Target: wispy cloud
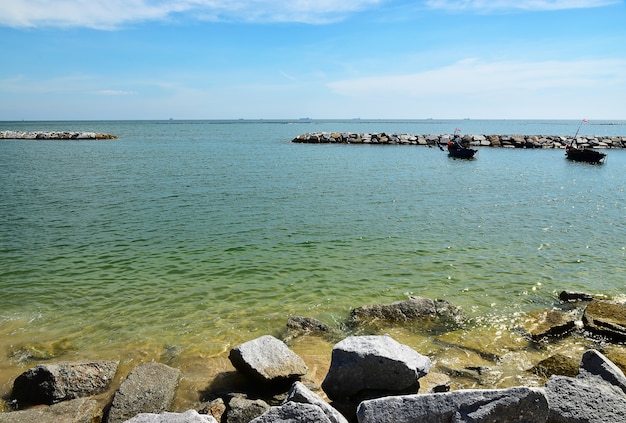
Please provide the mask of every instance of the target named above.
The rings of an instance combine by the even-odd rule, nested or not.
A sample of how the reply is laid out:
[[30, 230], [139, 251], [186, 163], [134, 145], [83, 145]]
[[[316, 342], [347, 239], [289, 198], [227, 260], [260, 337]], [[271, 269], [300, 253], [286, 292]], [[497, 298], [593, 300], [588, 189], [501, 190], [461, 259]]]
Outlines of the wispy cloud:
[[626, 59], [529, 62], [487, 62], [474, 59], [467, 59], [448, 66], [418, 73], [342, 80], [329, 84], [330, 90], [352, 104], [400, 104], [408, 110], [416, 110], [423, 104], [427, 113], [461, 117], [466, 113], [474, 112], [483, 116], [504, 118], [505, 108], [514, 109], [510, 116], [537, 116], [566, 115], [566, 109], [577, 108], [588, 110], [601, 103], [605, 111], [619, 106], [626, 84]]
[[0, 2], [0, 25], [14, 27], [35, 27], [44, 26], [67, 27], [87, 27], [99, 29], [112, 29], [131, 22], [169, 19], [181, 14], [188, 14], [198, 19], [246, 22], [298, 22], [315, 24], [339, 21], [348, 15], [383, 3], [389, 0], [242, 0], [16, 0]]
[[104, 89], [106, 90], [101, 90], [95, 91], [96, 96], [97, 95], [112, 96], [117, 96], [136, 95], [137, 93], [138, 92], [130, 91], [116, 90]]
[[541, 11], [573, 9], [603, 7], [612, 5], [621, 4], [622, 0], [427, 0], [426, 3], [429, 8], [457, 11], [467, 11], [490, 12], [508, 10]]
[[508, 62], [486, 62], [474, 59], [466, 59], [449, 66], [418, 73], [343, 80], [329, 84], [333, 91], [348, 96], [364, 96], [384, 93], [417, 97], [433, 95], [481, 94], [490, 92], [503, 93], [518, 91], [537, 91], [563, 87], [573, 88], [591, 86], [624, 86], [626, 82], [626, 60], [612, 59], [603, 60], [562, 62], [554, 61], [524, 63]]

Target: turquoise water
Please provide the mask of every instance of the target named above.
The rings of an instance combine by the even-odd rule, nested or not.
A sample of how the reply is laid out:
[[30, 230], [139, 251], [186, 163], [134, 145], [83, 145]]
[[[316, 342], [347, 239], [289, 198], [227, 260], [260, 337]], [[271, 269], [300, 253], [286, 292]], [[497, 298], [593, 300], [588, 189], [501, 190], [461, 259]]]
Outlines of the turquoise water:
[[[436, 148], [409, 146], [309, 145], [289, 142], [300, 133], [318, 131], [387, 132], [427, 134], [451, 133], [458, 126], [464, 133], [573, 135], [579, 122], [564, 121], [240, 121], [0, 122], [0, 130], [86, 130], [117, 134], [120, 139], [101, 141], [0, 141], [0, 369], [33, 364], [26, 351], [44, 349], [57, 360], [85, 355], [123, 358], [140, 350], [171, 348], [181, 354], [191, 350], [218, 357], [240, 342], [268, 333], [278, 334], [291, 314], [317, 318], [338, 326], [355, 306], [401, 300], [409, 293], [452, 301], [478, 320], [506, 319], [513, 314], [551, 305], [560, 289], [581, 290], [616, 296], [624, 294], [626, 243], [626, 151], [610, 149], [606, 165], [597, 166], [568, 162], [562, 150], [521, 150], [481, 148], [476, 161], [454, 161]], [[626, 135], [626, 122], [594, 122], [581, 128], [581, 134]]]

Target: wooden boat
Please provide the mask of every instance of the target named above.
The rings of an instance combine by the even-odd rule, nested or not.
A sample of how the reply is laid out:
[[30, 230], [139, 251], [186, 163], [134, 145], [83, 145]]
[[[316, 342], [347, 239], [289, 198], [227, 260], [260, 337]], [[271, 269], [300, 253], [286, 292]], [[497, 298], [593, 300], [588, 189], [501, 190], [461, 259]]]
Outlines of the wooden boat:
[[601, 164], [605, 158], [607, 154], [588, 148], [583, 148], [581, 149], [576, 146], [576, 142], [579, 131], [582, 125], [590, 122], [586, 119], [583, 119], [580, 123], [572, 140], [569, 144], [566, 145], [566, 158], [573, 161], [584, 162], [596, 164]]
[[575, 143], [571, 143], [566, 146], [566, 158], [573, 161], [585, 162], [590, 163], [597, 164], [601, 164], [605, 158], [607, 154], [588, 148], [579, 149], [573, 145]]
[[464, 159], [472, 159], [477, 151], [478, 150], [464, 147], [459, 143], [455, 141], [449, 141], [447, 144], [448, 153], [450, 157]]

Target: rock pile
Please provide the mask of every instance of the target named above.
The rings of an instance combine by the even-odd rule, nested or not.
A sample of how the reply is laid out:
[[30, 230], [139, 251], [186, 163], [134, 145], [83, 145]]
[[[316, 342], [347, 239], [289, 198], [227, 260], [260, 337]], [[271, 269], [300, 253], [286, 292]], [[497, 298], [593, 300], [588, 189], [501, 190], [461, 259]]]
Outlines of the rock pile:
[[72, 132], [66, 131], [62, 132], [48, 131], [12, 131], [8, 130], [6, 131], [0, 131], [0, 139], [12, 139], [35, 140], [94, 140], [117, 139], [117, 136], [111, 134], [91, 132]]
[[[293, 143], [327, 143], [350, 144], [409, 145], [435, 146], [441, 144], [445, 144], [455, 137], [450, 134], [402, 134], [368, 133], [322, 132], [314, 132], [300, 135], [293, 139]], [[461, 136], [463, 144], [471, 146], [513, 148], [565, 148], [565, 145], [573, 141], [573, 137], [548, 135], [490, 135], [478, 134]], [[576, 141], [578, 146], [582, 148], [626, 148], [626, 136], [577, 136]]]
[[[336, 423], [423, 422], [490, 422], [501, 421], [526, 423], [599, 422], [626, 422], [626, 377], [618, 365], [597, 349], [590, 348], [577, 360], [557, 354], [536, 365], [533, 371], [542, 372], [548, 380], [541, 386], [517, 386], [501, 389], [461, 389], [451, 391], [446, 375], [430, 373], [436, 364], [428, 357], [386, 335], [348, 335], [334, 345], [329, 369], [320, 387], [306, 379], [308, 369], [304, 361], [282, 341], [270, 335], [265, 335], [232, 348], [228, 357], [236, 370], [255, 387], [248, 392], [217, 392], [210, 395], [198, 409], [178, 413], [169, 411], [181, 376], [180, 370], [159, 363], [146, 363], [132, 369], [103, 407], [96, 399], [108, 388], [118, 368], [118, 362], [69, 363], [41, 364], [15, 378], [12, 396], [13, 404], [19, 411], [0, 413], [0, 422], [74, 422], [139, 423], [212, 422], [235, 423], [304, 422]], [[420, 325], [426, 320], [440, 321], [455, 326], [468, 324], [462, 311], [448, 302], [411, 297], [404, 301], [353, 309], [353, 324], [375, 321]], [[587, 332], [622, 340], [626, 321], [626, 306], [582, 293], [564, 292], [560, 295], [563, 306], [585, 304], [582, 324]], [[571, 311], [544, 310], [528, 314], [527, 338], [531, 340], [564, 335], [575, 328]], [[324, 336], [337, 333], [326, 325], [309, 318], [292, 318], [288, 325], [289, 331]]]

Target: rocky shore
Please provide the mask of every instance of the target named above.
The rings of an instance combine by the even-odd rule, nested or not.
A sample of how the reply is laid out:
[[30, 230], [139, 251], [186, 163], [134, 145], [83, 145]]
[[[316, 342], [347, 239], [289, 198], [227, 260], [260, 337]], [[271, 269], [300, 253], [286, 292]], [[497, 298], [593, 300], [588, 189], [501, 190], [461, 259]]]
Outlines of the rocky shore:
[[[10, 398], [5, 399], [15, 411], [0, 412], [0, 422], [148, 423], [201, 422], [241, 423], [298, 422], [366, 423], [399, 422], [529, 422], [544, 423], [579, 422], [626, 422], [626, 350], [621, 346], [626, 337], [626, 305], [585, 293], [563, 291], [554, 307], [532, 311], [516, 329], [537, 350], [574, 334], [588, 338], [597, 348], [554, 354], [524, 371], [542, 375], [546, 381], [540, 385], [519, 385], [503, 388], [451, 389], [453, 380], [461, 374], [479, 376], [490, 372], [488, 366], [470, 366], [454, 369], [397, 341], [390, 335], [366, 334], [383, 322], [385, 327], [414, 326], [438, 333], [443, 342], [453, 342], [445, 335], [473, 325], [462, 309], [446, 301], [413, 296], [390, 304], [374, 304], [353, 309], [348, 321], [339, 330], [313, 318], [290, 316], [282, 340], [270, 335], [258, 337], [231, 349], [228, 358], [241, 378], [247, 381], [245, 388], [219, 389], [202, 392], [197, 407], [184, 411], [170, 411], [179, 382], [185, 377], [180, 370], [162, 363], [148, 362], [136, 366], [113, 386], [119, 363], [110, 361], [42, 363], [15, 378]], [[338, 339], [332, 350], [329, 369], [320, 385], [308, 378], [310, 370], [304, 360], [288, 346], [294, 339], [313, 336]], [[455, 348], [497, 360], [498, 352], [475, 346], [470, 341], [457, 341]], [[472, 338], [471, 328], [465, 337]]]
[[0, 139], [40, 140], [94, 140], [117, 139], [117, 136], [111, 134], [92, 132], [74, 132], [66, 131], [62, 132], [46, 131], [13, 131], [8, 130], [4, 131], [0, 131]]
[[[314, 132], [300, 135], [293, 139], [293, 143], [322, 143], [400, 145], [408, 145], [435, 146], [439, 144], [445, 144], [456, 136], [452, 134], [403, 134], [369, 133], [321, 132]], [[460, 136], [464, 144], [471, 146], [513, 148], [545, 148], [549, 149], [562, 148], [573, 140], [573, 137], [548, 135], [494, 135], [478, 134], [476, 135], [464, 135]], [[577, 136], [576, 141], [579, 147], [618, 149], [626, 148], [626, 136]]]

